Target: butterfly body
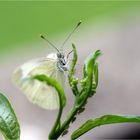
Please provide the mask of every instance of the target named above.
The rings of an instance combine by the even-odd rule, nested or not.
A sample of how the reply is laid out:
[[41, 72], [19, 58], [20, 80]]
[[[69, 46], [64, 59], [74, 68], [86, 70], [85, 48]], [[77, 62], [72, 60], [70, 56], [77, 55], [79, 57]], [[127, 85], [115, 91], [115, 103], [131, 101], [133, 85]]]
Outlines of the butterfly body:
[[15, 70], [13, 77], [13, 80], [16, 85], [27, 97], [31, 102], [43, 108], [52, 110], [53, 109], [58, 109], [59, 107], [59, 99], [57, 91], [52, 87], [44, 83], [32, 78], [33, 76], [42, 74], [53, 78], [59, 82], [64, 87], [65, 73], [68, 69], [68, 60], [67, 62], [69, 55], [73, 52], [71, 51], [67, 54], [67, 58], [63, 53], [63, 47], [72, 34], [78, 27], [81, 23], [81, 20], [75, 27], [72, 31], [67, 37], [64, 41], [60, 49], [59, 49], [46, 38], [41, 34], [40, 37], [46, 41], [48, 43], [55, 49], [57, 53], [54, 53], [50, 54], [46, 57], [39, 59], [33, 60], [29, 62], [24, 64]]
[[22, 89], [22, 91], [32, 103], [36, 104], [43, 108], [53, 110], [51, 109], [55, 109], [59, 108], [59, 100], [58, 95], [55, 89], [45, 83], [39, 82], [41, 81], [31, 79], [31, 77], [32, 77], [39, 74], [43, 74], [51, 77], [55, 79], [60, 82], [62, 86], [64, 85], [65, 73], [66, 70], [67, 72], [67, 63], [65, 58], [63, 54], [53, 53], [51, 55], [50, 53], [47, 57], [39, 59], [33, 60], [24, 64], [18, 68], [16, 70], [14, 73], [13, 80], [14, 82], [21, 91]]

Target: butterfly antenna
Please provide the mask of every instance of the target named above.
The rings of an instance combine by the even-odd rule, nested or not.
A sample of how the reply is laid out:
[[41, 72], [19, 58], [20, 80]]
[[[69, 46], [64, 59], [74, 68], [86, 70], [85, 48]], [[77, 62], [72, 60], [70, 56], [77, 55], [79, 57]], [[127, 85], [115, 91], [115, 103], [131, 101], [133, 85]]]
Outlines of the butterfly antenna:
[[51, 46], [57, 50], [57, 52], [61, 53], [60, 52], [59, 49], [53, 44], [45, 37], [41, 34], [40, 33], [40, 37], [50, 44]]
[[68, 59], [70, 55], [73, 51], [72, 49], [67, 55], [67, 59]]
[[63, 47], [68, 40], [75, 31], [80, 25], [80, 24], [83, 22], [79, 21], [72, 31], [72, 32], [69, 33], [67, 37], [62, 44], [61, 49], [62, 51], [63, 49]]

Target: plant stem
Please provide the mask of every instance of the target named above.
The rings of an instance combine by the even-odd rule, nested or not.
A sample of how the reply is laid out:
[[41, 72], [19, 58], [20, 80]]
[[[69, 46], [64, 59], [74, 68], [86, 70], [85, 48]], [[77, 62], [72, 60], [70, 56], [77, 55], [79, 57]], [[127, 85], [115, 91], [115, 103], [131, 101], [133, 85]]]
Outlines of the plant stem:
[[62, 125], [61, 130], [59, 131], [61, 134], [70, 123], [72, 119], [76, 114], [78, 110], [76, 109], [78, 108], [73, 107], [68, 115], [66, 119]]
[[[77, 113], [77, 112], [79, 109], [80, 108], [83, 106], [84, 102], [82, 104], [78, 105], [77, 100], [78, 102], [77, 97], [75, 101], [75, 102], [71, 110], [68, 114], [68, 116], [67, 116], [65, 121], [63, 123], [60, 129], [55, 136], [55, 139], [59, 138], [59, 137], [69, 125], [71, 122], [73, 118]], [[85, 101], [86, 101], [86, 100], [85, 99]]]
[[56, 135], [55, 139], [57, 139], [67, 127], [70, 123], [73, 118], [76, 114], [78, 110], [78, 108], [77, 108], [73, 106], [73, 107], [66, 118], [66, 119], [62, 125], [60, 129]]
[[[53, 127], [49, 135], [49, 140], [56, 139], [57, 134], [58, 132], [57, 131], [58, 125], [62, 124], [61, 123], [60, 121], [63, 110], [63, 107], [59, 107], [59, 111], [55, 122]], [[59, 127], [60, 127], [60, 126], [59, 125]], [[59, 129], [58, 128], [58, 130], [59, 130]]]
[[58, 93], [59, 101], [59, 109], [57, 117], [53, 127], [49, 135], [49, 140], [58, 138], [56, 136], [58, 132], [59, 134], [59, 131], [61, 127], [61, 118], [63, 110], [64, 107], [66, 103], [66, 99], [64, 90], [60, 84], [54, 79], [45, 75], [37, 75], [32, 78], [35, 79], [36, 79], [40, 81], [45, 82], [49, 85], [54, 87]]

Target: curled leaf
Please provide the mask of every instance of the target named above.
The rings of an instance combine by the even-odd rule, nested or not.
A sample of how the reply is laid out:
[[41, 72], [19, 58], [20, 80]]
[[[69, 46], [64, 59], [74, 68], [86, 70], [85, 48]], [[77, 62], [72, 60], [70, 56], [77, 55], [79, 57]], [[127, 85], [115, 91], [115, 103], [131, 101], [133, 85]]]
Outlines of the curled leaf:
[[92, 74], [93, 76], [93, 71], [97, 69], [97, 68], [96, 64], [97, 66], [96, 62], [97, 58], [101, 55], [101, 51], [99, 50], [97, 50], [97, 51], [88, 56], [88, 57], [85, 62], [85, 63], [84, 67], [85, 65], [84, 69], [84, 74], [87, 74], [84, 76], [89, 75], [91, 75]]
[[[83, 79], [81, 80], [81, 84], [82, 90], [81, 88], [80, 96], [78, 98], [77, 102], [81, 107], [81, 104], [85, 104], [84, 103], [87, 99], [87, 98], [91, 96], [91, 92], [93, 92], [93, 83], [96, 82], [97, 80], [96, 78], [96, 81], [95, 81], [94, 74], [97, 76], [97, 70], [96, 59], [101, 55], [101, 51], [99, 50], [97, 50], [97, 51], [93, 53], [86, 59], [83, 70]], [[94, 71], [94, 70], [96, 70], [95, 74]]]
[[47, 82], [45, 83], [55, 88], [58, 94], [59, 98], [60, 109], [62, 107], [63, 108], [66, 104], [66, 97], [64, 91], [64, 90], [57, 80], [55, 80], [55, 79], [42, 74], [41, 75], [37, 75], [32, 78], [35, 79], [36, 79], [43, 82]]

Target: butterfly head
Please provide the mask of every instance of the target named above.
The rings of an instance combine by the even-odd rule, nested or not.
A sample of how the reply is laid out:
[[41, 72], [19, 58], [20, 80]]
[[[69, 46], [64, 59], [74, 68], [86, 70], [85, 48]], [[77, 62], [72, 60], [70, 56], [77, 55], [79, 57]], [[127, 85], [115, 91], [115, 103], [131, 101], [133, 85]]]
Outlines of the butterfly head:
[[68, 40], [77, 28], [80, 26], [81, 22], [80, 20], [77, 25], [76, 25], [72, 31], [73, 32], [70, 32], [62, 44], [60, 51], [54, 44], [53, 44], [45, 37], [41, 34], [40, 37], [49, 43], [57, 52], [57, 60], [58, 60], [57, 64], [58, 68], [62, 71], [67, 71], [68, 70], [67, 66], [68, 60], [67, 62], [69, 55], [73, 52], [71, 51], [69, 52], [65, 58], [65, 56], [63, 52], [63, 47]]
[[64, 53], [60, 52], [58, 52], [57, 55], [58, 60], [57, 65], [61, 72], [62, 71], [67, 71], [67, 61], [65, 56]]

